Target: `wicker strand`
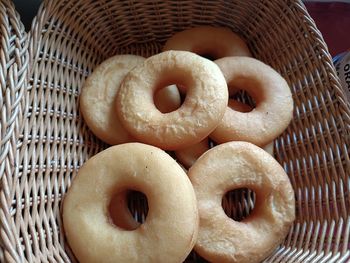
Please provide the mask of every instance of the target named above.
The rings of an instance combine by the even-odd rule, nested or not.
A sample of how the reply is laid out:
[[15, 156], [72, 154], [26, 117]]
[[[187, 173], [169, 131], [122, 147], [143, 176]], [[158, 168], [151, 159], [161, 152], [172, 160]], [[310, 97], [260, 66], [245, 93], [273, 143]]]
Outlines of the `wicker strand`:
[[1, 183], [0, 188], [0, 256], [0, 262], [9, 261], [14, 261], [18, 262], [24, 258], [18, 234], [15, 230], [15, 225], [11, 213], [11, 208], [13, 197], [12, 191], [18, 168], [16, 160], [17, 154], [17, 138], [22, 131], [23, 117], [23, 112], [25, 107], [24, 100], [28, 77], [28, 64], [29, 60], [27, 42], [27, 35], [23, 26], [19, 19], [19, 15], [15, 11], [14, 7], [11, 1], [4, 0], [0, 2], [0, 20], [1, 26], [0, 33], [1, 41], [0, 56], [1, 60], [0, 67], [0, 83], [1, 87], [0, 102], [1, 111], [0, 126], [0, 179]]
[[[326, 46], [322, 37], [301, 1], [257, 0], [247, 1], [201, 0], [129, 1], [44, 0], [27, 36], [11, 2], [0, 1], [0, 26], [1, 47], [0, 54], [1, 114], [0, 127], [1, 136], [0, 169], [1, 186], [0, 193], [0, 262], [76, 262], [74, 256], [65, 240], [61, 217], [61, 207], [64, 196], [78, 170], [87, 159], [106, 147], [89, 130], [82, 119], [79, 110], [79, 93], [85, 79], [99, 62], [113, 55], [129, 53], [147, 56], [160, 52], [163, 44], [173, 33], [191, 27], [204, 24], [228, 27], [242, 36], [247, 42], [254, 56], [275, 68], [289, 83], [293, 94], [295, 105], [294, 119], [286, 132], [275, 141], [276, 158], [288, 173], [295, 191], [297, 206], [297, 219], [285, 240], [265, 262], [346, 262], [350, 260], [350, 187], [349, 183], [350, 163], [349, 151], [350, 109], [340, 86]], [[242, 190], [227, 196], [222, 203], [228, 215], [237, 219], [244, 217], [253, 209], [255, 196], [251, 191]], [[145, 220], [146, 206], [137, 197], [131, 208], [140, 221]], [[206, 262], [193, 252], [187, 262]]]

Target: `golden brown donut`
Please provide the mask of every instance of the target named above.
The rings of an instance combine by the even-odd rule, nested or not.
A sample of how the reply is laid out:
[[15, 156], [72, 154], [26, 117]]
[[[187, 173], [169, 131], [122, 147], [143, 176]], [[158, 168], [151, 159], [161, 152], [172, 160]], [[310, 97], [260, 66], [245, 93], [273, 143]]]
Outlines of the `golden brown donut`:
[[264, 63], [252, 58], [244, 57], [227, 57], [215, 61], [222, 71], [229, 86], [238, 87], [247, 91], [253, 98], [256, 102], [256, 108], [249, 112], [244, 113], [233, 110], [228, 107], [222, 120], [216, 129], [209, 135], [216, 143], [222, 143], [230, 141], [247, 141], [259, 146], [263, 146], [271, 142], [285, 130], [291, 121], [293, 114], [293, 101], [291, 92], [287, 83], [276, 71]]
[[177, 33], [172, 36], [166, 43], [162, 51], [171, 50], [181, 50], [190, 51], [198, 54], [203, 56], [207, 56], [214, 59], [231, 56], [252, 56], [246, 44], [238, 35], [234, 33], [228, 28], [205, 26], [201, 26], [199, 27], [191, 28]]
[[[116, 55], [106, 60], [99, 65], [87, 79], [84, 84], [80, 97], [80, 108], [85, 121], [88, 126], [96, 136], [105, 142], [112, 145], [133, 141], [135, 141], [122, 126], [116, 113], [114, 102], [116, 94], [123, 79], [128, 72], [134, 67], [142, 63], [146, 58], [133, 55]], [[155, 102], [158, 108], [162, 111], [171, 111], [177, 108], [182, 104], [178, 88], [174, 85], [164, 88], [155, 94]]]
[[[194, 249], [200, 255], [210, 262], [238, 262], [242, 263], [249, 262], [260, 262], [265, 258], [282, 242], [295, 218], [295, 201], [293, 189], [286, 173], [276, 160], [259, 147], [247, 142], [230, 142], [216, 146], [202, 155], [189, 170], [188, 175], [194, 187], [197, 199], [200, 219], [200, 227], [197, 242]], [[238, 188], [247, 188], [253, 190], [256, 195], [255, 207], [248, 217], [239, 222], [233, 220], [226, 215], [222, 206], [222, 199], [227, 192]]]
[[[79, 262], [164, 262], [164, 257], [169, 262], [182, 262], [190, 252], [196, 240], [198, 228], [198, 212], [196, 204], [196, 199], [192, 185], [186, 174], [173, 158], [158, 148], [148, 145], [137, 143], [128, 143], [111, 147], [99, 153], [87, 161], [80, 169], [65, 197], [63, 207], [63, 223], [68, 242]], [[114, 195], [127, 190], [134, 190], [142, 192], [146, 195], [149, 209], [145, 222], [136, 229], [129, 231], [112, 224], [109, 215], [109, 205]]]
[[[167, 150], [176, 150], [196, 143], [202, 140], [213, 131], [220, 121], [226, 108], [228, 99], [228, 92], [225, 80], [216, 64], [191, 52], [181, 51], [167, 51], [145, 59], [144, 63], [131, 70], [125, 78], [118, 92], [116, 100], [116, 107], [119, 118], [126, 129], [136, 138], [140, 141], [149, 144], [154, 145]], [[186, 87], [187, 92], [185, 100], [180, 108], [169, 113], [163, 114], [154, 106], [153, 95], [160, 88], [171, 84], [179, 84]]]

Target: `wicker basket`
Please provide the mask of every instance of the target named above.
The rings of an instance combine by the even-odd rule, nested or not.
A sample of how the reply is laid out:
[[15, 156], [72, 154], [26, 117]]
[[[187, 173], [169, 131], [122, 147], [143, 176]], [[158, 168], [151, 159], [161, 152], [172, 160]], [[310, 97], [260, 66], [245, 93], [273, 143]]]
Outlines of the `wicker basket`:
[[[266, 261], [271, 262], [346, 262], [350, 260], [350, 176], [349, 144], [350, 114], [349, 105], [341, 89], [326, 46], [320, 33], [300, 1], [261, 0], [241, 1], [214, 0], [210, 1], [142, 1], [78, 0], [74, 1], [58, 0], [44, 1], [29, 33], [25, 32], [10, 0], [1, 0], [0, 5], [0, 56], [1, 111], [0, 128], [1, 133], [0, 152], [0, 262], [69, 262], [75, 260], [67, 244], [62, 230], [61, 209], [62, 199], [78, 169], [86, 160], [107, 146], [92, 135], [82, 119], [78, 109], [79, 93], [84, 80], [98, 63], [114, 54], [130, 53], [148, 56], [160, 51], [163, 44], [174, 32], [191, 27], [205, 24], [229, 27], [240, 34], [247, 42], [254, 56], [272, 66], [286, 78], [293, 92], [295, 104], [294, 118], [288, 129], [275, 143], [276, 158], [288, 173], [295, 190], [297, 205], [297, 218], [284, 242]], [[234, 210], [240, 198], [250, 199], [251, 195], [243, 194], [239, 196], [231, 196], [224, 205], [230, 207], [233, 213], [244, 213]], [[242, 210], [252, 209], [247, 205]]]

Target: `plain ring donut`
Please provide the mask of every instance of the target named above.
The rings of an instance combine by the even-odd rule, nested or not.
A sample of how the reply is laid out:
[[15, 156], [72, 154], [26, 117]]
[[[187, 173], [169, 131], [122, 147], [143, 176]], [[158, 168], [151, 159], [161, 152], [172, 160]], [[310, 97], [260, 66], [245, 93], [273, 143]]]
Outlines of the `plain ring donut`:
[[[282, 241], [286, 236], [295, 217], [295, 201], [293, 189], [286, 173], [276, 160], [259, 147], [247, 142], [229, 142], [215, 147], [203, 154], [189, 170], [188, 175], [194, 187], [198, 204], [200, 223], [198, 239], [194, 249], [200, 255], [210, 262], [259, 262], [269, 255]], [[226, 215], [222, 207], [222, 198], [228, 191], [240, 188], [248, 188], [254, 191], [256, 195], [255, 207], [247, 217], [239, 222], [233, 220]]]
[[[63, 219], [65, 232], [69, 245], [80, 262], [163, 262], [166, 257], [168, 262], [181, 263], [190, 252], [196, 240], [198, 229], [198, 213], [195, 194], [191, 183], [186, 174], [178, 164], [166, 153], [158, 148], [148, 145], [137, 143], [128, 143], [111, 147], [99, 153], [87, 161], [80, 169], [65, 197], [63, 207]], [[144, 193], [148, 199], [149, 210], [144, 223], [134, 230], [129, 231], [112, 224], [108, 211], [110, 202], [113, 196], [127, 190], [136, 190]]]
[[134, 140], [122, 126], [117, 116], [114, 106], [114, 102], [117, 92], [122, 81], [125, 76], [131, 69], [145, 60], [143, 57], [132, 55], [116, 55], [104, 61], [96, 67], [90, 76], [85, 81], [80, 97], [80, 110], [87, 125], [98, 138], [111, 145], [134, 141]]
[[[185, 148], [181, 149], [175, 151], [175, 155], [177, 159], [182, 165], [188, 169], [195, 163], [198, 158], [208, 150], [210, 149], [209, 140], [210, 139], [206, 138], [205, 139], [198, 143]], [[253, 108], [247, 104], [241, 102], [236, 100], [230, 99], [229, 99], [228, 103], [228, 107], [229, 107], [234, 110], [241, 112], [250, 112]], [[273, 142], [272, 142], [262, 148], [272, 156], [274, 155], [274, 147]]]
[[192, 52], [198, 54], [202, 56], [206, 56], [214, 59], [218, 59], [223, 57], [234, 56], [252, 56], [246, 44], [237, 34], [233, 33], [230, 29], [226, 28], [215, 27], [207, 26], [201, 26], [199, 27], [191, 28], [177, 33], [172, 36], [166, 43], [162, 51], [171, 50], [183, 50]]
[[[119, 121], [114, 105], [116, 94], [123, 79], [132, 68], [142, 63], [146, 59], [142, 57], [134, 55], [116, 55], [104, 61], [94, 69], [92, 73], [85, 82], [80, 97], [80, 109], [86, 123], [95, 135], [103, 141], [112, 145], [135, 141], [124, 128]], [[178, 108], [181, 104], [180, 94], [176, 86], [172, 85], [164, 88], [155, 94], [155, 103], [161, 112], [168, 112]]]
[[[213, 131], [221, 120], [228, 104], [228, 91], [226, 82], [218, 66], [213, 62], [190, 52], [182, 51], [166, 51], [148, 58], [144, 63], [131, 70], [125, 78], [117, 94], [116, 103], [119, 118], [129, 133], [142, 142], [168, 150], [174, 150], [194, 144], [202, 140]], [[169, 84], [179, 84], [186, 87], [186, 97], [180, 108], [169, 113], [163, 114], [155, 107], [153, 97], [154, 92]]]
[[209, 150], [209, 141], [207, 136], [206, 138], [198, 143], [195, 144], [180, 150], [175, 151], [175, 155], [178, 161], [187, 169], [191, 167], [202, 154]]
[[[254, 109], [249, 105], [233, 99], [229, 99], [228, 103], [228, 107], [231, 109], [244, 113], [250, 112]], [[260, 147], [272, 156], [274, 156], [274, 145], [273, 141], [269, 143], [262, 147]]]
[[[250, 112], [254, 109], [249, 105], [233, 99], [229, 99], [228, 103], [228, 107], [231, 109], [244, 113]], [[264, 150], [272, 156], [274, 156], [274, 145], [273, 141], [262, 147], [263, 151]]]
[[230, 141], [248, 141], [261, 147], [268, 144], [281, 134], [288, 127], [293, 115], [293, 101], [291, 92], [289, 86], [282, 76], [269, 66], [255, 59], [246, 57], [227, 57], [215, 61], [219, 66], [226, 79], [228, 86], [238, 87], [245, 90], [252, 96], [256, 103], [256, 107], [250, 112], [244, 113], [233, 110], [228, 107], [222, 120], [216, 129], [209, 135], [216, 143], [222, 143]]

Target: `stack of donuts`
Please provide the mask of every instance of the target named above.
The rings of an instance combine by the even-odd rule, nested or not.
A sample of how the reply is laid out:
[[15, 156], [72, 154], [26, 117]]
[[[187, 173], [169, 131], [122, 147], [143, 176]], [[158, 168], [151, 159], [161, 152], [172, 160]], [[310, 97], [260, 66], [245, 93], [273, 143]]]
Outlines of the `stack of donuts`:
[[[273, 156], [273, 141], [289, 126], [293, 113], [293, 100], [288, 84], [274, 69], [251, 56], [249, 49], [243, 40], [229, 29], [203, 26], [186, 30], [175, 34], [166, 43], [162, 52], [148, 58], [132, 55], [117, 55], [106, 60], [95, 69], [85, 82], [80, 97], [80, 109], [86, 123], [96, 136], [112, 146], [89, 159], [80, 169], [64, 199], [63, 214], [64, 228], [69, 245], [80, 262], [183, 262], [193, 248], [200, 256], [211, 262], [261, 262], [284, 240], [295, 217], [295, 202], [293, 189], [286, 173]], [[226, 216], [221, 202], [227, 192], [238, 188], [248, 188], [254, 191], [256, 199], [253, 211], [241, 221], [236, 221]], [[149, 210], [144, 222], [140, 224], [133, 217], [127, 205], [127, 193], [131, 190], [142, 192], [147, 198]], [[251, 96], [250, 105], [240, 95], [242, 90]]]

